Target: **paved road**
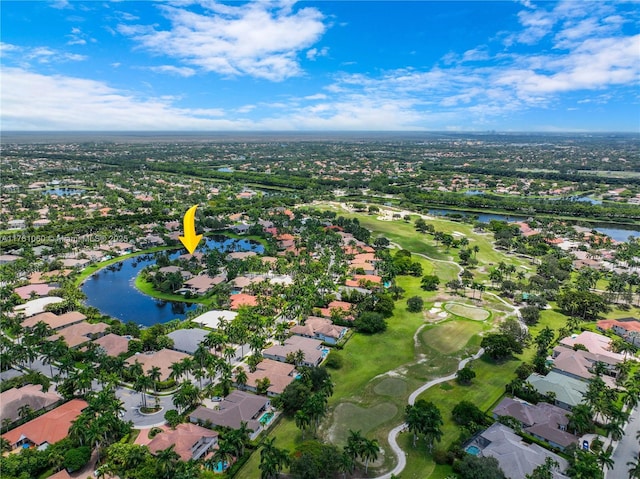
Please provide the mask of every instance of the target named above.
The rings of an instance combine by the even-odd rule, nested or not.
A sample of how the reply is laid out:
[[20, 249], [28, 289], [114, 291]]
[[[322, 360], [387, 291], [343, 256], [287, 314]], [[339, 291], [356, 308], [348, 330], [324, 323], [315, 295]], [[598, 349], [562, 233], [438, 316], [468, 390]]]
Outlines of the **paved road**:
[[626, 463], [636, 459], [640, 450], [640, 446], [636, 437], [637, 432], [640, 431], [640, 405], [632, 413], [628, 424], [625, 429], [625, 435], [618, 443], [615, 449], [612, 457], [614, 461], [614, 469], [606, 471], [606, 479], [626, 479], [628, 476], [628, 467]]
[[[397, 458], [398, 462], [395, 468], [389, 472], [372, 479], [390, 479], [392, 475], [398, 476], [406, 466], [406, 453], [400, 447], [397, 442], [397, 437], [406, 427], [406, 422], [390, 430], [388, 437], [388, 441], [393, 451]], [[417, 389], [409, 396], [408, 403], [412, 406], [419, 395], [428, 389], [438, 384], [455, 379], [456, 373], [434, 379], [426, 383]], [[469, 361], [477, 359], [485, 352], [482, 347], [474, 356], [461, 360], [456, 371], [462, 369]]]
[[[165, 412], [170, 409], [175, 409], [172, 402], [172, 396], [159, 396], [162, 409], [157, 413], [149, 415], [141, 414], [139, 410], [142, 398], [140, 393], [119, 386], [116, 390], [116, 395], [124, 404], [125, 412], [122, 419], [126, 421], [130, 420], [134, 423], [134, 428], [139, 429], [162, 425], [165, 422], [164, 417]], [[151, 406], [155, 405], [155, 398], [151, 395], [147, 395], [147, 404]]]

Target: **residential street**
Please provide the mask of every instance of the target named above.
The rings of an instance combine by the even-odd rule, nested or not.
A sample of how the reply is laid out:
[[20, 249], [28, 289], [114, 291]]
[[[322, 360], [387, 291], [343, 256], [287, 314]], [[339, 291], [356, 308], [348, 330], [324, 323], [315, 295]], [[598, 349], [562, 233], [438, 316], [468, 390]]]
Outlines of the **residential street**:
[[637, 432], [640, 431], [640, 407], [636, 407], [630, 417], [630, 420], [625, 429], [625, 435], [617, 445], [612, 457], [614, 461], [614, 468], [606, 471], [605, 479], [626, 479], [628, 476], [628, 469], [627, 462], [635, 460], [640, 450], [640, 446], [636, 436]]

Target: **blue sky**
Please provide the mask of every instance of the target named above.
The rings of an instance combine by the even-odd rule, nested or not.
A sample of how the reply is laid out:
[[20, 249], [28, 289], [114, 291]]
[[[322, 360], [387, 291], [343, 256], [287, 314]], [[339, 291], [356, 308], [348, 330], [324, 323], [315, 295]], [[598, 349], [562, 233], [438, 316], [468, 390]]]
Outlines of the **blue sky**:
[[0, 126], [3, 130], [425, 130], [476, 131], [640, 131], [640, 3], [592, 1], [543, 2], [524, 1], [442, 1], [436, 2], [304, 1], [219, 2], [209, 1], [55, 1], [1, 1], [1, 55]]

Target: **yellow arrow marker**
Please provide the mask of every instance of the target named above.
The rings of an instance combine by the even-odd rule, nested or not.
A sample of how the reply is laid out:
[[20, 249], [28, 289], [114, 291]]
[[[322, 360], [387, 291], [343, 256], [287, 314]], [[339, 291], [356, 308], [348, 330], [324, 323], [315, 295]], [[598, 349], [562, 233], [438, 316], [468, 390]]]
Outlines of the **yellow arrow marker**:
[[179, 236], [179, 238], [182, 243], [189, 252], [192, 255], [201, 239], [203, 235], [196, 235], [195, 226], [195, 213], [197, 208], [197, 204], [188, 210], [185, 214], [183, 220], [184, 236]]

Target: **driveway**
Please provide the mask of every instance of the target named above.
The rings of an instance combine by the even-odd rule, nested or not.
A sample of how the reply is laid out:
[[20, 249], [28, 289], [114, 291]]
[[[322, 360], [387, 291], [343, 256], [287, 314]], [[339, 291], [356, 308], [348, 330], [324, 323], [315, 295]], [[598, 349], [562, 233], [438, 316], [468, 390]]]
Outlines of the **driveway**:
[[[123, 402], [125, 410], [123, 420], [133, 422], [134, 428], [139, 429], [162, 425], [165, 423], [164, 416], [167, 410], [175, 409], [172, 400], [172, 396], [159, 396], [161, 409], [160, 411], [154, 414], [141, 414], [139, 410], [141, 403], [141, 394], [127, 388], [119, 387], [116, 390], [116, 396]], [[147, 395], [147, 404], [152, 407], [155, 403], [155, 398], [151, 395]]]
[[625, 464], [636, 459], [640, 450], [640, 446], [636, 437], [637, 432], [640, 431], [640, 406], [637, 406], [630, 416], [630, 419], [625, 429], [625, 435], [618, 443], [615, 449], [612, 457], [614, 461], [614, 468], [606, 471], [605, 479], [623, 479], [628, 477], [628, 466]]

